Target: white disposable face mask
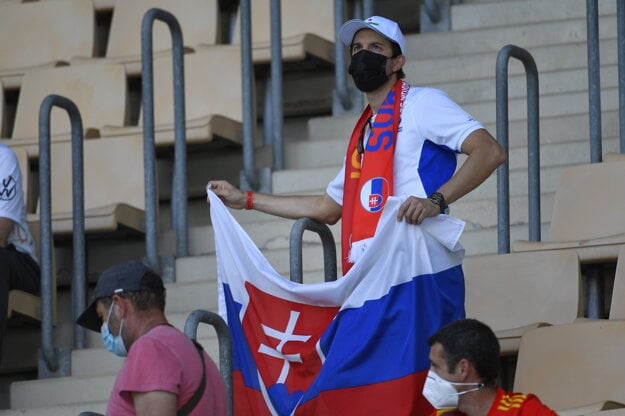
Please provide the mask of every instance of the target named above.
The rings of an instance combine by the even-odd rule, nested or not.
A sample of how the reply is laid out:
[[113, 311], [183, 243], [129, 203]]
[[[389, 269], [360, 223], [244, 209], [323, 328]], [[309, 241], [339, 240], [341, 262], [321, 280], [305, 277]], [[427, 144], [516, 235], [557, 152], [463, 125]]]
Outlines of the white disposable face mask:
[[[468, 383], [450, 382], [442, 378], [432, 370], [429, 370], [423, 389], [423, 395], [434, 408], [439, 409], [449, 409], [458, 407], [458, 396], [464, 394], [479, 390], [484, 387], [484, 383], [478, 383], [474, 382]], [[455, 389], [454, 385], [475, 385], [476, 388], [460, 392]]]

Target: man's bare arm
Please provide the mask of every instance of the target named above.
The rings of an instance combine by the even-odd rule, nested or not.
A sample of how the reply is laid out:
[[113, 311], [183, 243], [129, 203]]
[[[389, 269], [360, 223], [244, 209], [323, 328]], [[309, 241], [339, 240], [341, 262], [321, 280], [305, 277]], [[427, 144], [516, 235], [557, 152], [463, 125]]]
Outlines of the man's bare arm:
[[[334, 224], [341, 218], [342, 210], [341, 206], [326, 194], [320, 195], [286, 196], [254, 193], [253, 208], [258, 211], [285, 218], [294, 219], [305, 217], [311, 218], [322, 223], [330, 224]], [[242, 209], [246, 207], [247, 203], [246, 192], [243, 192], [226, 181], [217, 180], [207, 183], [210, 188], [228, 207], [236, 209]]]
[[132, 395], [134, 406], [136, 416], [175, 416], [177, 413], [177, 397], [174, 393], [158, 390], [160, 391], [140, 392], [133, 392]]

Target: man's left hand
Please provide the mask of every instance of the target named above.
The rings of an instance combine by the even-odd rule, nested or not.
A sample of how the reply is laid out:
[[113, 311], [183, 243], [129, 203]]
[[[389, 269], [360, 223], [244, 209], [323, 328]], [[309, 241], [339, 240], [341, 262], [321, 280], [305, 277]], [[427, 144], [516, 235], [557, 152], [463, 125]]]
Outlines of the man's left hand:
[[419, 198], [411, 195], [400, 207], [398, 212], [397, 219], [399, 221], [405, 220], [408, 224], [421, 224], [425, 218], [440, 215], [440, 207], [428, 199], [426, 198]]

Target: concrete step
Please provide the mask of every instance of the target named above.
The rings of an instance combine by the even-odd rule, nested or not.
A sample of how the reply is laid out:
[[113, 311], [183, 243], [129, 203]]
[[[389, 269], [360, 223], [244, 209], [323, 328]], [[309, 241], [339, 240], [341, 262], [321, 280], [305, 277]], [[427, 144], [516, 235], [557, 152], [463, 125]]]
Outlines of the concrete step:
[[[479, 54], [437, 58], [420, 60], [416, 59], [407, 61], [404, 70], [410, 83], [414, 85], [430, 85], [444, 82], [490, 78], [494, 80], [496, 72], [497, 52], [485, 52]], [[535, 60], [538, 72], [578, 68], [585, 68], [587, 64], [587, 47], [586, 42], [581, 42], [558, 45], [551, 45], [534, 47], [529, 50]], [[610, 38], [602, 39], [600, 43], [602, 53], [600, 57], [602, 65], [613, 64], [617, 62], [617, 49], [615, 35]], [[519, 74], [523, 72], [523, 65], [509, 65], [509, 74]]]
[[[518, 0], [516, 1], [502, 1], [477, 4], [458, 4], [451, 7], [452, 21], [452, 31], [458, 31], [496, 27], [507, 27], [522, 24], [545, 22], [556, 22], [560, 20], [585, 18], [586, 2], [582, 0], [553, 1], [549, 0]], [[616, 14], [616, 3], [611, 1], [600, 1], [599, 6], [599, 15]]]
[[[449, 32], [421, 33], [406, 36], [407, 51], [405, 55], [410, 59], [427, 59], [499, 51], [505, 44], [513, 44], [527, 49], [547, 45], [564, 44], [574, 42], [585, 41], [587, 37], [586, 20], [584, 15], [577, 17], [569, 17], [564, 20], [533, 22], [519, 22], [504, 26], [472, 29], [468, 30], [456, 30]], [[613, 13], [602, 15], [599, 20], [599, 34], [601, 38], [609, 36], [616, 32], [616, 17]]]
[[[73, 350], [71, 358], [72, 362], [72, 377], [83, 377], [116, 374], [124, 363], [124, 359], [116, 356], [102, 347], [100, 342], [100, 348], [95, 347], [77, 350]], [[198, 337], [197, 340], [203, 347], [215, 362], [219, 363], [219, 344], [216, 334], [209, 334], [202, 331], [203, 337]]]
[[[447, 82], [431, 85], [434, 87], [443, 90], [455, 101], [463, 106], [471, 103], [496, 102], [496, 84], [494, 76], [490, 78]], [[539, 97], [542, 98], [563, 93], [582, 92], [587, 91], [588, 74], [586, 68], [574, 68], [554, 71], [539, 71]], [[508, 99], [524, 98], [527, 96], [527, 87], [526, 74], [512, 74], [508, 78]], [[618, 86], [618, 70], [617, 65], [603, 65], [601, 69], [601, 88], [613, 88]], [[511, 61], [509, 65], [520, 65], [519, 61]]]
[[114, 384], [115, 379], [115, 375], [112, 374], [94, 377], [92, 376], [80, 377], [64, 377], [53, 379], [47, 379], [18, 382], [11, 385], [11, 405], [14, 409], [43, 407], [48, 406], [69, 405], [77, 403], [102, 402], [107, 400]]

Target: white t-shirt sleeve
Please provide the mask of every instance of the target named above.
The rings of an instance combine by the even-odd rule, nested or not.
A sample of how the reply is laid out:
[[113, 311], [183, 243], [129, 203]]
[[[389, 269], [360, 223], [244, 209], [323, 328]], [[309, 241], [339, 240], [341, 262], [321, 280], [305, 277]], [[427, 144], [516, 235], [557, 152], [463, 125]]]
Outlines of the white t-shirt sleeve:
[[21, 186], [21, 173], [17, 159], [13, 151], [9, 148], [5, 146], [0, 146], [0, 217], [6, 218], [10, 219], [16, 223], [20, 223], [22, 214], [23, 200], [23, 194]]
[[462, 144], [469, 134], [478, 129], [484, 128], [482, 124], [475, 119], [441, 90], [430, 88], [419, 88], [411, 109], [405, 113], [412, 117], [420, 136], [436, 144], [445, 146], [454, 151], [460, 153]]

